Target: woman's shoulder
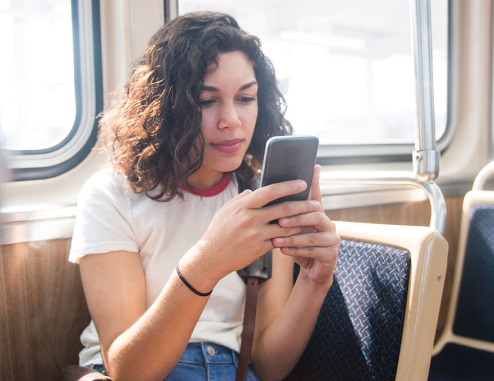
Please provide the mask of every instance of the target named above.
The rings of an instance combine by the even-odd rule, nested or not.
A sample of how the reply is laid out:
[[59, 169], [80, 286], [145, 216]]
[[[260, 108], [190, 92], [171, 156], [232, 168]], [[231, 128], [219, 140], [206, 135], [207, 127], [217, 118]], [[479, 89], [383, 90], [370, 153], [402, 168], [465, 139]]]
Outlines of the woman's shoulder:
[[85, 183], [81, 190], [80, 197], [101, 197], [101, 196], [112, 199], [119, 198], [127, 198], [131, 190], [125, 177], [117, 172], [112, 168], [105, 168], [93, 174]]

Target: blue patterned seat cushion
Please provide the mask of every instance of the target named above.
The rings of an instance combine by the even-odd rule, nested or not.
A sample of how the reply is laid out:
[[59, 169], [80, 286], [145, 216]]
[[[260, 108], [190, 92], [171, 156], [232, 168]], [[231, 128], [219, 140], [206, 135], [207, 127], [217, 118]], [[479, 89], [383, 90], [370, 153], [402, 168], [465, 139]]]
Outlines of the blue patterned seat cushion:
[[[406, 305], [411, 264], [410, 252], [399, 248], [370, 243], [342, 240], [340, 247], [337, 266], [334, 275], [334, 282], [324, 302], [312, 337], [301, 359], [286, 380], [318, 380], [394, 380], [398, 363]], [[300, 269], [296, 265], [295, 278]]]
[[453, 328], [453, 332], [457, 335], [487, 341], [494, 342], [494, 206], [490, 205], [477, 206], [472, 210], [461, 280], [461, 285]]

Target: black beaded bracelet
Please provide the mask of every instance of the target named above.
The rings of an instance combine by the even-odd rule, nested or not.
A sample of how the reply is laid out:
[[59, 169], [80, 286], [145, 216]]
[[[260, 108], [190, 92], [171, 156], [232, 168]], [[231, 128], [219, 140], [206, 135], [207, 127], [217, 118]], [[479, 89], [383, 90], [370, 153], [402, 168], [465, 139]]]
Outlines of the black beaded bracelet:
[[213, 290], [207, 293], [202, 293], [198, 291], [188, 283], [181, 273], [179, 269], [179, 267], [177, 263], [176, 270], [177, 274], [182, 281], [191, 291], [200, 296], [204, 296], [202, 297], [209, 296], [212, 292]]

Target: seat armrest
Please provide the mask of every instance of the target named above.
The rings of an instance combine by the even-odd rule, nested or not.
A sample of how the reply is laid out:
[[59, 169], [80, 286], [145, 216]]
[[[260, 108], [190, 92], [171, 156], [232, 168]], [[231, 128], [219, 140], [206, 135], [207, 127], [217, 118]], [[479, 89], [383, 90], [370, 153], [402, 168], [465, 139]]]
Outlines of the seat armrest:
[[57, 381], [114, 381], [109, 377], [104, 375], [91, 368], [77, 366], [73, 365], [69, 365], [63, 369], [59, 376], [58, 375]]

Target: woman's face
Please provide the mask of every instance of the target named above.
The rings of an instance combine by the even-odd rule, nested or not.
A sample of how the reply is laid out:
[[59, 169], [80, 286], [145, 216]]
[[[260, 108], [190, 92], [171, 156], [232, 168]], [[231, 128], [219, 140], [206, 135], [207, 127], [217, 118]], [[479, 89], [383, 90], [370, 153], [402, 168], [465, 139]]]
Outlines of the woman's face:
[[188, 179], [191, 185], [201, 188], [208, 188], [213, 186], [221, 180], [224, 172], [230, 172], [236, 170], [241, 164], [251, 141], [257, 119], [258, 111], [257, 94], [258, 86], [252, 64], [244, 53], [236, 51], [220, 54], [218, 58], [218, 66], [216, 70], [206, 75], [200, 97], [200, 102], [202, 109], [202, 131], [205, 141], [202, 167]]

